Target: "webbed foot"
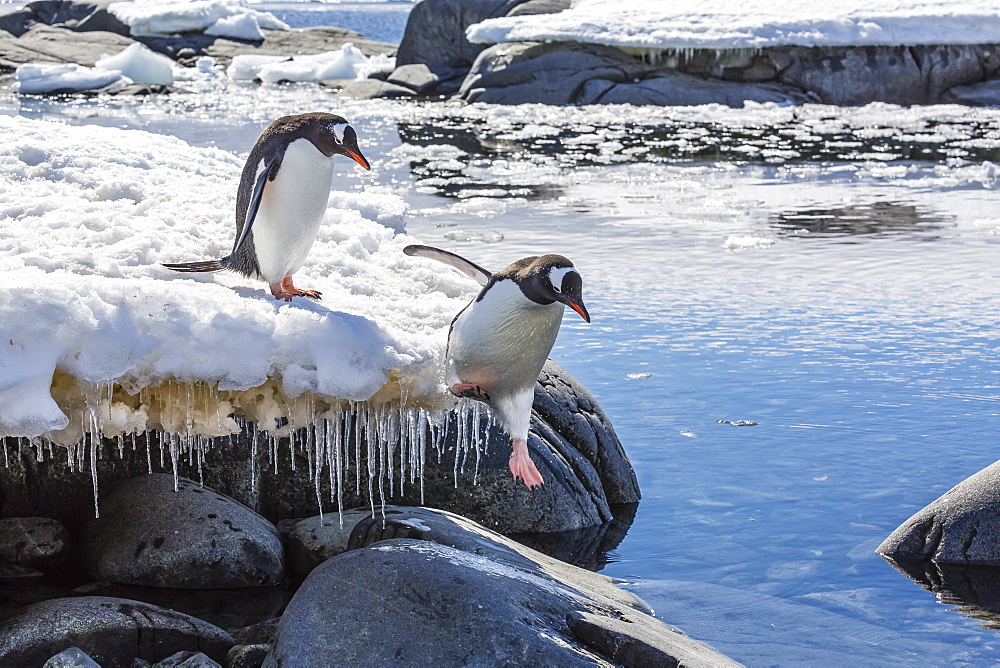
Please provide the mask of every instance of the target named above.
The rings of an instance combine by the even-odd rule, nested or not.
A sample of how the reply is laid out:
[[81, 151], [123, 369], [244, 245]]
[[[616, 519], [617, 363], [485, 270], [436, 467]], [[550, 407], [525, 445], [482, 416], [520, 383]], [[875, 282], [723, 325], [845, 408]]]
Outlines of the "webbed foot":
[[470, 383], [458, 383], [450, 387], [451, 392], [455, 397], [473, 399], [486, 402], [490, 401], [490, 395], [478, 385]]
[[530, 457], [527, 446], [527, 441], [522, 439], [513, 439], [513, 450], [509, 460], [509, 466], [511, 471], [515, 478], [520, 478], [528, 488], [533, 488], [537, 486], [542, 486], [544, 482], [539, 472]]

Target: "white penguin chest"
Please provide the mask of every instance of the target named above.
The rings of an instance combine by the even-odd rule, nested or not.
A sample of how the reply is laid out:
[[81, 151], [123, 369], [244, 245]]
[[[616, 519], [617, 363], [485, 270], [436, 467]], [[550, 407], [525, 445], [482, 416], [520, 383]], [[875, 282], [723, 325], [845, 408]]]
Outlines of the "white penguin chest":
[[306, 260], [326, 210], [333, 179], [333, 158], [324, 156], [308, 139], [296, 139], [286, 149], [277, 176], [266, 184], [252, 229], [254, 244], [261, 275], [269, 283], [275, 283], [297, 271]]
[[562, 304], [541, 305], [528, 300], [513, 281], [505, 280], [494, 284], [480, 301], [473, 302], [456, 319], [449, 338], [447, 364], [450, 383], [459, 382], [478, 384], [493, 395], [511, 394], [532, 386], [556, 339], [563, 315]]

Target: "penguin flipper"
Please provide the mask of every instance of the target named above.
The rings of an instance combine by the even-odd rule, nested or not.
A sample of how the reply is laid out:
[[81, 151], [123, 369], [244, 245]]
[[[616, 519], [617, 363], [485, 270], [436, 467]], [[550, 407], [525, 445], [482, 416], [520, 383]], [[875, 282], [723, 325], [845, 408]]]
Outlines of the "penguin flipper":
[[258, 212], [264, 189], [273, 166], [278, 161], [278, 157], [274, 156], [268, 161], [256, 180], [253, 192], [247, 210], [246, 216], [239, 236], [233, 246], [233, 254], [235, 254], [247, 237]]
[[403, 249], [404, 253], [411, 256], [433, 259], [448, 265], [460, 271], [464, 274], [476, 280], [483, 286], [487, 285], [492, 275], [489, 271], [458, 255], [438, 248], [422, 245], [410, 245]]

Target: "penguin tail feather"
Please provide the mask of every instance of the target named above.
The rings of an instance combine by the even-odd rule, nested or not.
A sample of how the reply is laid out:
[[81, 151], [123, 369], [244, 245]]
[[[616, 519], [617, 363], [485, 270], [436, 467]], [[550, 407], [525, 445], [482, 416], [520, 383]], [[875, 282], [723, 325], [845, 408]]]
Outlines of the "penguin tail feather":
[[209, 261], [202, 261], [168, 264], [161, 265], [173, 271], [190, 273], [213, 272], [220, 271], [225, 269], [224, 260], [211, 260]]

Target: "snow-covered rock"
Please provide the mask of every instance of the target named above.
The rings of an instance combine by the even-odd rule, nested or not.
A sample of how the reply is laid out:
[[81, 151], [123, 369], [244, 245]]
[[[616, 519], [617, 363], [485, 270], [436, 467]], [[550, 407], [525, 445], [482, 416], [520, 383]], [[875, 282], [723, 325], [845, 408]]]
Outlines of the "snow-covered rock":
[[[233, 205], [243, 159], [220, 150], [194, 148], [180, 140], [136, 131], [70, 126], [18, 117], [0, 117], [0, 217], [6, 220], [0, 238], [0, 431], [9, 437], [47, 435], [59, 443], [75, 444], [83, 434], [87, 405], [106, 405], [100, 413], [105, 435], [151, 429], [219, 435], [240, 431], [226, 416], [233, 412], [255, 420], [273, 414], [273, 400], [248, 397], [244, 410], [234, 406], [235, 397], [213, 395], [212, 407], [199, 398], [194, 414], [154, 400], [150, 392], [167, 391], [178, 382], [235, 394], [270, 383], [285, 398], [309, 393], [337, 399], [366, 400], [388, 384], [425, 405], [443, 400], [436, 374], [450, 320], [476, 287], [458, 274], [443, 273], [401, 252], [410, 239], [401, 234], [406, 205], [396, 196], [336, 194], [306, 265], [296, 277], [301, 285], [323, 291], [323, 302], [276, 303], [259, 283], [233, 275], [191, 276], [168, 272], [159, 263], [222, 257], [229, 251], [234, 236]], [[145, 403], [136, 397], [146, 387]]]
[[619, 0], [575, 0], [570, 8], [558, 13], [490, 18], [468, 27], [466, 34], [470, 42], [483, 44], [523, 41], [572, 41], [651, 50], [705, 48], [735, 49], [793, 45], [804, 46], [834, 46], [958, 44], [983, 44], [1000, 42], [1000, 14], [994, 0], [843, 0], [825, 3], [805, 3], [794, 0], [679, 0], [673, 1], [645, 0], [623, 3]]
[[293, 81], [293, 82], [364, 78], [368, 72], [391, 67], [392, 58], [381, 54], [369, 58], [351, 43], [346, 43], [340, 49], [312, 55], [301, 55], [292, 57], [248, 54], [235, 56], [227, 71], [229, 77], [236, 80], [260, 80], [266, 82]]
[[171, 59], [152, 51], [140, 43], [136, 42], [117, 54], [99, 59], [96, 64], [97, 68], [108, 70], [116, 70], [133, 81], [143, 83], [159, 85], [170, 85], [174, 83], [174, 63]]
[[260, 40], [264, 39], [261, 29], [287, 30], [289, 26], [269, 13], [252, 9], [239, 0], [205, 0], [161, 2], [157, 0], [137, 0], [128, 2], [117, 2], [109, 5], [108, 11], [130, 28], [130, 33], [135, 36], [154, 35], [167, 35], [175, 33], [202, 32], [207, 34], [246, 40]]

